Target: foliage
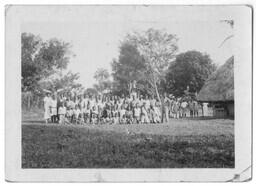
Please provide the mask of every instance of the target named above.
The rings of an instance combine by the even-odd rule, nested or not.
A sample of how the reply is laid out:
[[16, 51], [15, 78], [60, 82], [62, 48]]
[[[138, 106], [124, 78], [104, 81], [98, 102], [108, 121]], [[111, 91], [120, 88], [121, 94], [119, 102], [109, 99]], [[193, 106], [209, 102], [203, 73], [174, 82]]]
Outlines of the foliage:
[[187, 51], [189, 52], [182, 53], [178, 55], [177, 55], [176, 59], [169, 67], [168, 72], [166, 76], [166, 85], [165, 85], [168, 91], [177, 96], [182, 96], [184, 93], [184, 89], [185, 91], [188, 85], [190, 89], [190, 92], [197, 92], [201, 89], [205, 82], [212, 73], [216, 70], [216, 66], [215, 66], [210, 58], [208, 54], [203, 54], [197, 51]]
[[44, 41], [38, 36], [28, 33], [22, 33], [21, 38], [21, 48], [22, 52], [21, 56], [22, 70], [22, 91], [35, 91], [39, 87], [38, 82], [43, 79], [48, 77], [56, 72], [56, 70], [61, 70], [66, 68], [69, 62], [71, 54], [70, 49], [70, 44], [57, 39], [51, 39], [48, 41]]
[[110, 75], [108, 71], [106, 70], [108, 69], [100, 68], [95, 72], [94, 77], [98, 83], [93, 85], [95, 86], [94, 87], [98, 92], [103, 93], [106, 91], [109, 91], [111, 88], [111, 84], [112, 86], [110, 79]]
[[82, 87], [80, 86], [83, 86], [75, 81], [79, 79], [79, 73], [73, 73], [69, 71], [69, 72], [63, 75], [61, 72], [57, 72], [49, 77], [44, 79], [39, 82], [40, 88], [43, 89], [49, 90], [53, 92], [57, 91], [62, 89], [68, 91], [73, 90], [71, 89]]
[[169, 34], [165, 32], [160, 30], [156, 30], [151, 28], [146, 31], [142, 33], [135, 33], [127, 35], [127, 40], [131, 42], [137, 49], [145, 61], [145, 69], [144, 74], [148, 83], [153, 87], [158, 98], [160, 100], [158, 89], [160, 82], [164, 79], [166, 71], [169, 65], [173, 60], [178, 49], [177, 44], [177, 38], [175, 35]]
[[139, 53], [136, 47], [130, 43], [131, 42], [124, 40], [121, 44], [120, 48], [120, 52], [118, 60], [113, 60], [112, 65], [112, 73], [114, 81], [114, 91], [124, 94], [128, 94], [129, 86], [130, 83], [134, 80], [136, 80], [138, 84], [142, 85], [141, 86], [145, 84], [144, 77], [145, 64], [145, 60], [144, 59]]
[[84, 93], [88, 95], [97, 95], [98, 93], [98, 91], [94, 88], [87, 88]]

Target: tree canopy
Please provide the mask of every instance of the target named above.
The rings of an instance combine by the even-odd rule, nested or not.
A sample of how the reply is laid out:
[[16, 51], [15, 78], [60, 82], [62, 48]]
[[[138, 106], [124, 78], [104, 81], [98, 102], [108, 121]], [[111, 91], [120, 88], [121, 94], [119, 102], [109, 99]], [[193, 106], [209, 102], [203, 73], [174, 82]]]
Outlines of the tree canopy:
[[40, 37], [29, 33], [21, 33], [21, 47], [22, 55], [21, 53], [22, 73], [22, 91], [32, 91], [36, 90], [39, 86], [39, 81], [43, 79], [48, 77], [56, 72], [56, 71], [66, 69], [69, 62], [72, 54], [70, 50], [71, 45], [69, 43], [56, 39], [51, 39], [47, 41], [43, 41]]
[[110, 74], [107, 69], [101, 68], [98, 68], [94, 75], [95, 80], [96, 78], [97, 84], [94, 84], [94, 87], [98, 92], [103, 93], [106, 91], [110, 91], [111, 87]]
[[143, 71], [144, 71], [146, 67], [144, 58], [140, 55], [136, 47], [128, 41], [123, 41], [121, 44], [120, 48], [120, 52], [118, 60], [113, 60], [112, 65], [112, 73], [114, 81], [114, 91], [121, 93], [128, 94], [129, 84], [135, 79], [138, 83], [143, 84]]
[[176, 60], [172, 63], [170, 64], [167, 75], [166, 76], [166, 89], [171, 93], [172, 93], [177, 96], [182, 96], [187, 88], [188, 85], [191, 92], [197, 92], [201, 89], [204, 84], [204, 83], [208, 78], [211, 73], [216, 70], [216, 66], [213, 63], [209, 56], [209, 55], [196, 51], [187, 51], [189, 52], [182, 53], [176, 56]]
[[177, 38], [175, 35], [169, 34], [161, 30], [156, 30], [151, 28], [146, 31], [139, 33], [135, 32], [127, 35], [124, 42], [122, 43], [120, 53], [119, 60], [112, 65], [114, 73], [114, 79], [118, 79], [124, 82], [136, 80], [137, 81], [145, 81], [142, 85], [146, 85], [148, 92], [155, 94], [160, 99], [158, 88], [161, 81], [164, 77], [166, 71], [171, 61], [173, 60], [178, 49], [177, 44]]

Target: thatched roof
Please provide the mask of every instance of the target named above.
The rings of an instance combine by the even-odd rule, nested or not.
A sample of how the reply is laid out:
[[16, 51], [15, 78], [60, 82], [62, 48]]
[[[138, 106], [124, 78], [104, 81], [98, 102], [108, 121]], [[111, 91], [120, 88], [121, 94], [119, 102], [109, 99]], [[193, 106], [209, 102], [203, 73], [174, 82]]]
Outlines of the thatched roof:
[[225, 64], [219, 67], [210, 77], [205, 83], [198, 95], [197, 98], [200, 101], [210, 102], [227, 101], [234, 101], [234, 55], [227, 60]]

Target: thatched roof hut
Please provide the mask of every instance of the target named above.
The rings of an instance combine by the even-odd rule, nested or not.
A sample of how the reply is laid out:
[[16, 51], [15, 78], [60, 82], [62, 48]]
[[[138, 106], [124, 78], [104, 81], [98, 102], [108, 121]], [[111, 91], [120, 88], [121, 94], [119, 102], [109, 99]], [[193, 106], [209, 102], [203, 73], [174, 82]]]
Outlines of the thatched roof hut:
[[234, 56], [232, 56], [226, 61], [224, 65], [220, 66], [210, 77], [205, 83], [201, 90], [200, 91], [197, 97], [198, 101], [207, 102], [227, 102], [234, 101]]

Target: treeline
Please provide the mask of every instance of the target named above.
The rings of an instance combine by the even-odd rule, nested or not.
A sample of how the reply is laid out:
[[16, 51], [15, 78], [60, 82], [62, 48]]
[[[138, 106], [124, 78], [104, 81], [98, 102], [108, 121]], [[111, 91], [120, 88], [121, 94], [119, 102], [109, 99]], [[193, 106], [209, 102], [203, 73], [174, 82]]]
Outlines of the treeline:
[[[209, 76], [217, 68], [208, 55], [197, 51], [189, 51], [182, 53], [178, 53], [178, 37], [163, 30], [149, 29], [143, 32], [137, 32], [129, 33], [120, 43], [118, 59], [113, 59], [111, 64], [112, 72], [108, 72], [106, 69], [100, 68], [96, 71], [94, 77], [97, 83], [92, 87], [85, 89], [87, 93], [110, 93], [119, 95], [124, 94], [130, 94], [131, 88], [135, 81], [137, 90], [142, 94], [154, 95], [159, 99], [164, 92], [170, 93], [178, 97], [182, 96], [187, 88], [192, 92], [199, 92], [204, 83]], [[70, 43], [65, 42], [55, 38], [45, 41], [41, 37], [28, 33], [22, 33], [21, 38], [22, 56], [21, 60], [22, 64], [22, 104], [24, 108], [38, 107], [43, 104], [41, 102], [45, 89], [54, 92], [62, 89], [69, 90], [76, 88], [84, 88], [75, 80], [79, 79], [79, 74], [70, 72], [64, 73], [71, 60], [75, 56], [72, 52]]]
[[[208, 55], [197, 51], [189, 51], [178, 54], [178, 39], [176, 35], [165, 33], [167, 32], [160, 30], [150, 29], [144, 32], [128, 34], [121, 43], [119, 49], [120, 53], [118, 59], [113, 59], [112, 66], [112, 72], [113, 80], [110, 84], [109, 80], [110, 74], [104, 69], [99, 69], [96, 73], [96, 79], [99, 82], [94, 86], [100, 93], [110, 89], [115, 94], [121, 95], [122, 94], [129, 94], [130, 86], [133, 82], [136, 82], [136, 88], [143, 94], [154, 95], [158, 97], [165, 92], [170, 93], [178, 97], [183, 96], [185, 90], [189, 87], [189, 91], [196, 93], [200, 90], [206, 80], [212, 72], [216, 70], [216, 67]], [[102, 76], [101, 80], [99, 80], [98, 76]]]

